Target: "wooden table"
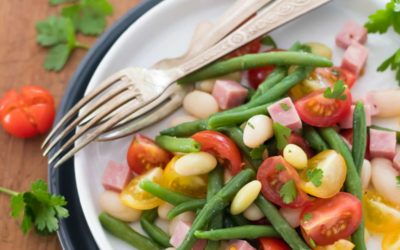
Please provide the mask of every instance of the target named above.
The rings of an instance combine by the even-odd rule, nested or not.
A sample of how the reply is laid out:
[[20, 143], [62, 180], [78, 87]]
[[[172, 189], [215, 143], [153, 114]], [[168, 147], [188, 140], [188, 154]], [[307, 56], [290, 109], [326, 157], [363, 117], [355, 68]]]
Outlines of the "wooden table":
[[[40, 85], [48, 89], [54, 96], [58, 105], [69, 80], [86, 52], [80, 49], [74, 52], [71, 59], [66, 66], [60, 73], [48, 72], [43, 69], [42, 64], [47, 51], [35, 42], [35, 23], [59, 12], [60, 7], [53, 7], [48, 5], [48, 0], [29, 0], [7, 1], [0, 1], [0, 96], [9, 89], [28, 84]], [[46, 159], [41, 156], [40, 145], [44, 136], [27, 140], [16, 139], [8, 135], [0, 127], [0, 185], [16, 190], [25, 190], [29, 188], [31, 182], [39, 178], [47, 180], [47, 168]], [[33, 249], [37, 250], [52, 249], [60, 249], [60, 245], [56, 236], [39, 236], [32, 231], [25, 236], [19, 229], [19, 223], [10, 217], [9, 199], [6, 195], [0, 194], [0, 250], [14, 250]], [[120, 17], [139, 2], [139, 0], [108, 0], [114, 5], [114, 15], [107, 20], [109, 25]], [[83, 42], [91, 44], [95, 41], [95, 38], [79, 37]]]

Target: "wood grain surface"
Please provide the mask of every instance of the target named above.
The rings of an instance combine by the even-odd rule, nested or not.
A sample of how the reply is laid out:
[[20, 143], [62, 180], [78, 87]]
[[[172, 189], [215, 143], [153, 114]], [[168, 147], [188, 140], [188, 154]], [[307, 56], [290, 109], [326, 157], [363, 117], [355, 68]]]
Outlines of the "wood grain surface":
[[[49, 0], [0, 0], [0, 95], [10, 89], [29, 84], [45, 86], [54, 96], [58, 105], [69, 80], [86, 52], [82, 50], [75, 51], [64, 69], [60, 73], [48, 72], [43, 69], [42, 65], [47, 51], [35, 42], [35, 22], [45, 19], [50, 15], [56, 15], [60, 8], [47, 5]], [[47, 180], [47, 170], [46, 159], [41, 156], [40, 145], [44, 136], [27, 140], [16, 139], [8, 135], [0, 127], [0, 185], [16, 190], [25, 190], [29, 188], [31, 182], [39, 178]], [[19, 228], [19, 223], [10, 217], [9, 199], [6, 195], [0, 194], [0, 250], [19, 250], [32, 249], [37, 250], [60, 249], [60, 245], [56, 236], [39, 236], [33, 232], [23, 235]], [[109, 25], [137, 4], [140, 0], [108, 0], [114, 5], [114, 13], [108, 20]], [[79, 36], [80, 41], [92, 44], [96, 38]]]

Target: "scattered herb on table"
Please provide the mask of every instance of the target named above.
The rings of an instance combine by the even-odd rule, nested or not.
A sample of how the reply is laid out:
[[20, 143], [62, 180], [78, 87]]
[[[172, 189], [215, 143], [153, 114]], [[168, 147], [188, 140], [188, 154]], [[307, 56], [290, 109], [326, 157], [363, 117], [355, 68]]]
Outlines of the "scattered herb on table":
[[26, 233], [34, 226], [37, 232], [41, 234], [48, 234], [56, 232], [59, 227], [58, 219], [69, 217], [69, 213], [65, 206], [67, 202], [63, 196], [58, 195], [54, 195], [48, 192], [48, 185], [42, 180], [36, 180], [31, 186], [31, 190], [29, 191], [20, 193], [6, 188], [0, 187], [0, 191], [11, 196], [11, 216], [15, 218], [20, 218], [23, 212], [21, 227], [23, 233]]

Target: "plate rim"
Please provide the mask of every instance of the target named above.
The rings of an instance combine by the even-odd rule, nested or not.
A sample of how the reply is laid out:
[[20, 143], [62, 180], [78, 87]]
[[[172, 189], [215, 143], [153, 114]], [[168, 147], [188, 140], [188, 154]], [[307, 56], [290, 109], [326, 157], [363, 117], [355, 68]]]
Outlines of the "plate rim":
[[[117, 39], [122, 35], [124, 31], [138, 19], [151, 9], [164, 0], [143, 0], [122, 17], [115, 22], [95, 43], [80, 63], [70, 80], [63, 96], [57, 112], [54, 124], [56, 124], [83, 95], [92, 76], [100, 62]], [[70, 212], [70, 216], [66, 219], [60, 220], [60, 227], [57, 233], [62, 249], [99, 249], [88, 226], [80, 204], [75, 177], [74, 160], [73, 158], [68, 161], [60, 168], [54, 169], [53, 164], [48, 165], [48, 177], [49, 189], [52, 193], [57, 194], [64, 195], [69, 202], [66, 206]], [[49, 154], [49, 159], [52, 156], [69, 137], [66, 137], [51, 150]]]

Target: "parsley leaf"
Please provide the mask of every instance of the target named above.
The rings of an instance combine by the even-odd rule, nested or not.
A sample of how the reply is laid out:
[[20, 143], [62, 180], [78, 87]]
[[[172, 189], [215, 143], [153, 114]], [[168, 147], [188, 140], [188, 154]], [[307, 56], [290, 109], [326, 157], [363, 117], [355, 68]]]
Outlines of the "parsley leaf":
[[248, 122], [247, 123], [247, 124], [250, 128], [255, 129], [254, 125], [252, 123]]
[[310, 169], [306, 171], [306, 175], [309, 181], [310, 181], [317, 187], [318, 187], [322, 184], [323, 172], [321, 169], [315, 168], [314, 169]]
[[397, 186], [400, 187], [400, 176], [396, 176], [396, 178]]
[[77, 31], [81, 32], [86, 35], [97, 35], [101, 34], [104, 30], [106, 26], [106, 16], [111, 15], [113, 11], [112, 5], [106, 0], [81, 0], [79, 3], [71, 6], [64, 7], [61, 12], [62, 16], [71, 19]]
[[303, 219], [304, 221], [308, 221], [312, 219], [312, 214], [310, 213], [306, 213], [305, 215], [304, 213]]
[[286, 111], [290, 110], [290, 106], [286, 103], [283, 102], [279, 104], [282, 109], [282, 110], [286, 112]]
[[284, 184], [281, 188], [279, 192], [280, 196], [285, 204], [289, 204], [293, 202], [295, 199], [297, 195], [297, 191], [296, 186], [294, 180], [290, 180]]
[[49, 3], [52, 5], [56, 5], [60, 4], [69, 3], [75, 2], [78, 0], [49, 0]]
[[48, 188], [46, 183], [42, 180], [38, 180], [31, 185], [31, 191], [21, 193], [17, 193], [11, 190], [4, 188], [0, 188], [0, 191], [8, 194], [12, 196], [11, 201], [11, 215], [15, 218], [20, 218], [22, 215], [22, 221], [20, 226], [22, 231], [26, 233], [34, 226], [37, 232], [41, 234], [48, 234], [57, 231], [59, 227], [58, 219], [69, 217], [69, 211], [64, 207], [67, 203], [63, 196], [55, 195], [50, 194], [47, 190]]
[[251, 159], [256, 160], [261, 160], [263, 159], [263, 155], [266, 149], [266, 146], [264, 145], [260, 145], [259, 147], [255, 148], [250, 151], [250, 155]]
[[324, 97], [329, 99], [333, 99], [346, 100], [347, 96], [344, 92], [346, 89], [344, 82], [341, 80], [339, 80], [334, 84], [333, 88], [326, 88], [323, 94]]
[[317, 246], [315, 242], [311, 237], [309, 241], [310, 242], [310, 246], [313, 248], [316, 248]]
[[277, 164], [275, 167], [277, 171], [281, 171], [285, 170], [285, 167], [281, 164]]
[[282, 125], [283, 124], [277, 123], [275, 122], [273, 125], [274, 134], [276, 138], [278, 151], [279, 150], [283, 150], [283, 149], [288, 143], [288, 138], [290, 137], [291, 133], [291, 129], [287, 127]]
[[267, 36], [262, 37], [261, 42], [263, 45], [268, 46], [269, 46], [275, 49], [277, 48], [277, 44], [276, 43], [271, 36], [267, 35]]

